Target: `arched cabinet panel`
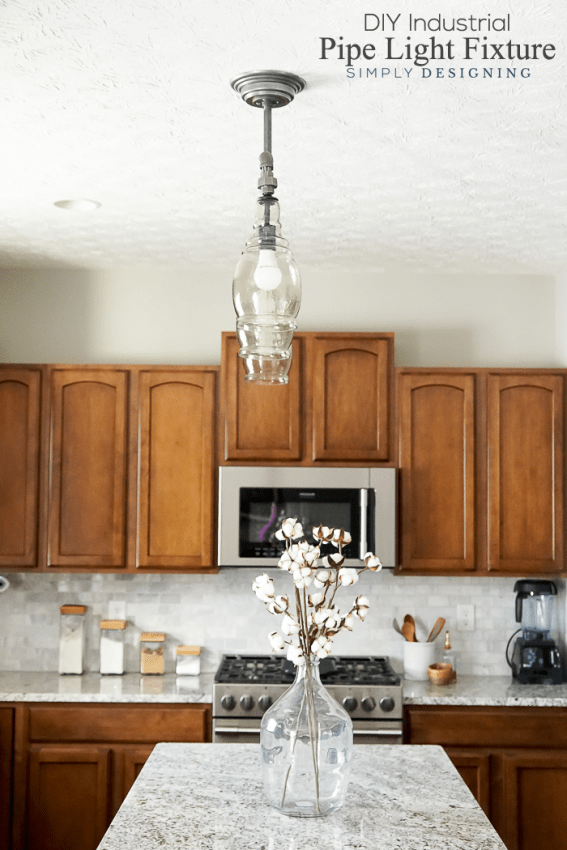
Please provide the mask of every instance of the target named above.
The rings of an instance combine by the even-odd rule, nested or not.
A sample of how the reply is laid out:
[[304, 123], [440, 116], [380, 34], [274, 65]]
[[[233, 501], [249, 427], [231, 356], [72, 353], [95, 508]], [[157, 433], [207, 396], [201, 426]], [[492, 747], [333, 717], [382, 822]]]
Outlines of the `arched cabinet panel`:
[[211, 565], [213, 556], [213, 461], [214, 387], [215, 377], [212, 372], [141, 371], [139, 384], [140, 400], [139, 413], [140, 453], [138, 552], [136, 563], [138, 567], [191, 569]]
[[51, 374], [51, 407], [48, 554], [48, 567], [81, 567], [124, 568], [126, 564], [126, 538], [125, 513], [129, 374], [127, 370], [107, 369], [54, 369]]
[[470, 374], [405, 374], [401, 375], [399, 384], [401, 493], [402, 507], [401, 572], [433, 572], [446, 573], [475, 570], [475, 503], [476, 499], [474, 410], [475, 392], [474, 376]]
[[501, 572], [540, 574], [560, 572], [563, 568], [563, 380], [560, 375], [492, 374], [488, 375], [488, 469], [489, 479], [488, 542], [489, 569]]
[[389, 340], [372, 338], [338, 338], [334, 335], [314, 335], [312, 376], [313, 392], [313, 460], [385, 461], [390, 455], [389, 422]]
[[0, 371], [0, 567], [32, 568], [37, 566], [38, 547], [40, 435], [40, 412], [42, 373], [41, 368], [3, 367]]

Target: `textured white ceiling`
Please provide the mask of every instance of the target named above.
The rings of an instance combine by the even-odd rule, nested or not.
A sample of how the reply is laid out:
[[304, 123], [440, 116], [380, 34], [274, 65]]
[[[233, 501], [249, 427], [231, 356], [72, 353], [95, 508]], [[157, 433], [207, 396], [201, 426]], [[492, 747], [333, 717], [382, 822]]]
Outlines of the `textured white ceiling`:
[[[292, 71], [304, 77], [308, 88], [289, 106], [274, 113], [274, 153], [284, 229], [299, 263], [352, 269], [358, 266], [403, 270], [552, 272], [567, 266], [567, 18], [562, 5], [530, 0], [457, 6], [452, 0], [400, 0], [386, 8], [341, 0], [200, 0], [9, 0], [0, 11], [0, 155], [0, 265], [94, 266], [133, 263], [233, 266], [251, 227], [262, 140], [262, 112], [247, 106], [229, 86], [231, 76], [264, 67]], [[453, 61], [432, 63], [431, 67], [530, 67], [530, 79], [425, 79], [411, 61], [367, 61], [356, 67], [390, 67], [390, 78], [347, 79], [345, 62], [319, 59], [320, 37], [383, 45], [384, 32], [364, 33], [364, 12], [407, 16], [511, 14], [512, 33], [491, 33], [488, 41], [553, 42], [558, 58], [525, 63]], [[90, 213], [61, 210], [53, 202], [78, 197], [97, 199], [103, 206]], [[393, 70], [413, 67], [411, 78], [393, 79]], [[408, 32], [404, 25], [398, 40], [405, 43]]]

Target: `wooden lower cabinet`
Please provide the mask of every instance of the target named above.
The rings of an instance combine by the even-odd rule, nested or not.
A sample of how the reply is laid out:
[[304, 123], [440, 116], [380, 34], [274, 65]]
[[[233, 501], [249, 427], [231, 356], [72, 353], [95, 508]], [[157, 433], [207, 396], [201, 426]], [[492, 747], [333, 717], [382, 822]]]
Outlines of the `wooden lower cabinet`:
[[11, 812], [13, 753], [13, 721], [14, 709], [1, 707], [0, 712], [0, 848], [10, 848], [11, 828]]
[[439, 744], [443, 746], [464, 780], [504, 841], [508, 850], [565, 850], [567, 834], [567, 709], [561, 708], [411, 706], [406, 709], [405, 742], [413, 744]]
[[566, 847], [567, 838], [567, 750], [557, 751], [546, 749], [536, 749], [527, 751], [509, 751], [500, 755], [495, 766], [495, 779], [499, 781], [502, 798], [502, 809], [507, 816], [502, 827], [508, 850], [531, 850], [536, 847], [551, 850]]
[[[14, 789], [12, 850], [95, 850], [122, 802], [157, 742], [208, 742], [211, 738], [211, 710], [208, 704], [174, 706], [138, 705], [20, 705], [15, 708], [17, 716], [14, 770]], [[0, 846], [10, 847], [9, 842]]]
[[476, 750], [468, 750], [464, 748], [448, 747], [446, 751], [464, 781], [487, 816], [490, 817], [490, 751]]

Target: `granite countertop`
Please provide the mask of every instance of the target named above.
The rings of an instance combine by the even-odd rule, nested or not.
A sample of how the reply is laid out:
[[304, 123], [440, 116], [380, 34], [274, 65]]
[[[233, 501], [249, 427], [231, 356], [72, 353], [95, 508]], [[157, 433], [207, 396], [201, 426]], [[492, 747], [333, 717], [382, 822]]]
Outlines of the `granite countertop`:
[[395, 850], [465, 850], [505, 850], [505, 846], [442, 749], [436, 746], [399, 746], [355, 745], [347, 800], [340, 810], [325, 818], [290, 818], [269, 807], [263, 795], [259, 745], [237, 744], [157, 744], [100, 844], [98, 850], [148, 850], [183, 847], [198, 850], [284, 850], [295, 847], [307, 850], [375, 850], [378, 846]]
[[57, 673], [35, 672], [0, 672], [0, 702], [61, 702], [108, 703], [211, 703], [213, 673], [180, 677], [173, 674], [143, 676], [136, 673], [102, 676], [98, 673], [88, 673], [81, 675], [61, 675]]
[[[53, 672], [0, 672], [0, 702], [29, 702], [188, 703], [212, 703], [213, 673], [204, 673], [197, 677], [179, 677], [174, 674], [159, 676], [142, 676], [137, 673], [128, 673], [121, 676], [102, 676], [97, 673], [61, 676]], [[559, 685], [520, 685], [507, 676], [480, 677], [460, 676], [456, 684], [448, 686], [433, 686], [429, 682], [403, 681], [404, 705], [505, 706], [534, 706], [567, 707], [567, 683]]]
[[525, 685], [515, 682], [511, 676], [459, 676], [456, 683], [448, 686], [437, 686], [425, 681], [403, 681], [404, 705], [500, 706], [567, 707], [567, 683], [556, 685]]

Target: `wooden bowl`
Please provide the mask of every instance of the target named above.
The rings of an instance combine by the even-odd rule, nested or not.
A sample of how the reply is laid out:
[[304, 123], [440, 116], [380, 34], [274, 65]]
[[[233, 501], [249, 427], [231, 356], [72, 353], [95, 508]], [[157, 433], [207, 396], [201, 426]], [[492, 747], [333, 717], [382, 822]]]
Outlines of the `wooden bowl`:
[[428, 667], [428, 675], [431, 682], [437, 685], [447, 685], [451, 682], [452, 676], [452, 668], [450, 664], [444, 663], [434, 663]]

